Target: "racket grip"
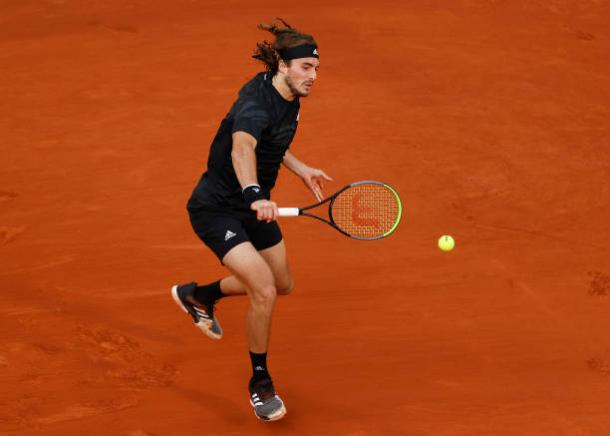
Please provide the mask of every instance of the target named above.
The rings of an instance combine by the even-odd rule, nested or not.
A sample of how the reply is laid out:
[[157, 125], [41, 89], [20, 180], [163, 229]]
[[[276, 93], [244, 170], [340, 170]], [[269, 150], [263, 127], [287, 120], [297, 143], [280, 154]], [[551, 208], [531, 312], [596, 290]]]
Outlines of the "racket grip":
[[279, 207], [278, 210], [279, 216], [286, 217], [292, 217], [299, 216], [300, 212], [299, 208], [295, 208], [289, 207], [291, 208], [285, 207]]

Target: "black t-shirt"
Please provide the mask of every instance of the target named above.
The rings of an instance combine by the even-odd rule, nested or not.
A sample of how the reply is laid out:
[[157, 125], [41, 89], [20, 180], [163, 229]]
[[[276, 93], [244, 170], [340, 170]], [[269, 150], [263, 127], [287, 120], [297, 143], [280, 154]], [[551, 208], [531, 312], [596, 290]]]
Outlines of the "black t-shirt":
[[270, 193], [275, 184], [282, 161], [296, 132], [300, 105], [298, 97], [289, 102], [283, 98], [272, 84], [272, 75], [268, 73], [259, 73], [242, 87], [239, 96], [228, 113], [222, 121], [218, 131], [212, 143], [207, 165], [207, 171], [202, 176], [193, 192], [191, 203], [208, 207], [224, 207], [236, 209], [248, 209], [243, 199], [241, 187], [232, 164], [231, 156], [232, 146], [232, 132], [241, 131], [251, 134], [258, 141], [255, 149], [258, 181], [266, 197], [270, 199]]

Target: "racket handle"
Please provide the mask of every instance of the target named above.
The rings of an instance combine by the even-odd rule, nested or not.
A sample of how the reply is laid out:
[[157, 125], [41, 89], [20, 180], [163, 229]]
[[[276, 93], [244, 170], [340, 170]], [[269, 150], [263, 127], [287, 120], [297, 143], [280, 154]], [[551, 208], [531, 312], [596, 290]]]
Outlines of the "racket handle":
[[289, 207], [291, 208], [285, 207], [280, 207], [279, 209], [278, 207], [279, 216], [286, 217], [292, 217], [299, 216], [300, 212], [299, 208], [295, 208]]

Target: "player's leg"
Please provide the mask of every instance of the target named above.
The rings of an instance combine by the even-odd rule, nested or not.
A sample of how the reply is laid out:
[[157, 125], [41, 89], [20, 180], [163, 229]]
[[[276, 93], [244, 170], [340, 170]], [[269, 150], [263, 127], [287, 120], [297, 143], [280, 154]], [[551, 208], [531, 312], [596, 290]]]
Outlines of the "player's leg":
[[265, 260], [273, 273], [275, 279], [275, 283], [278, 295], [287, 295], [291, 293], [294, 287], [294, 283], [287, 257], [287, 252], [285, 244], [282, 239], [279, 243], [274, 246], [258, 251]]
[[[270, 268], [275, 280], [275, 284], [278, 295], [288, 295], [292, 290], [294, 285], [287, 258], [286, 248], [283, 240], [274, 246], [260, 251], [259, 252]], [[233, 274], [220, 280], [220, 289], [223, 296], [245, 295], [247, 292], [246, 286], [239, 280]], [[203, 293], [206, 292], [205, 287], [198, 287], [195, 296], [199, 292]]]
[[225, 266], [233, 273], [233, 277], [246, 288], [250, 301], [247, 319], [247, 334], [251, 352], [261, 353], [266, 352], [268, 343], [273, 308], [277, 294], [274, 277], [270, 267], [258, 251], [249, 243], [243, 243], [230, 250], [223, 259]]
[[275, 283], [278, 294], [283, 295], [289, 294], [293, 287], [293, 281], [287, 258], [286, 248], [280, 228], [276, 220], [270, 223], [262, 222], [249, 222], [248, 232], [251, 242], [268, 264], [275, 278]]
[[272, 315], [277, 293], [274, 276], [268, 263], [250, 242], [246, 242], [235, 247], [223, 258], [223, 262], [232, 273], [235, 278], [246, 287], [250, 302], [247, 315], [246, 329], [253, 370], [253, 375], [249, 383], [250, 401], [255, 410], [256, 416], [264, 420], [276, 420], [281, 418], [287, 413], [283, 402], [276, 393], [266, 365], [266, 360], [271, 328]]

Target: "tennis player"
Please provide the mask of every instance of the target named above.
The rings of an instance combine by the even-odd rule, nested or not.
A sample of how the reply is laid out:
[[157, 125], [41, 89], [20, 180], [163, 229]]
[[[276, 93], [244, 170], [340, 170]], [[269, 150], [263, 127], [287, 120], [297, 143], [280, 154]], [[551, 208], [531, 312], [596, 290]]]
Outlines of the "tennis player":
[[194, 282], [172, 287], [172, 295], [177, 304], [191, 316], [196, 326], [212, 339], [220, 339], [223, 333], [215, 313], [216, 304], [222, 297], [248, 294], [249, 300], [246, 328], [253, 374], [249, 382], [250, 401], [258, 418], [271, 421], [282, 418], [286, 412], [284, 404], [276, 392], [267, 365], [267, 353], [270, 337], [272, 314], [276, 296], [291, 293], [293, 283], [281, 231], [276, 221], [278, 210], [271, 197], [281, 163], [298, 176], [320, 201], [323, 197], [322, 190], [325, 181], [332, 180], [322, 170], [310, 167], [298, 159], [289, 149], [297, 128], [301, 98], [309, 95], [316, 80], [319, 61], [317, 44], [312, 36], [299, 32], [279, 18], [270, 24], [260, 24], [259, 28], [274, 34], [274, 43], [265, 41], [257, 44], [254, 58], [264, 63], [266, 71], [258, 74], [243, 86], [236, 101], [222, 122], [211, 146], [207, 169], [195, 187], [187, 207], [194, 231], [228, 269], [231, 275], [202, 287]]

